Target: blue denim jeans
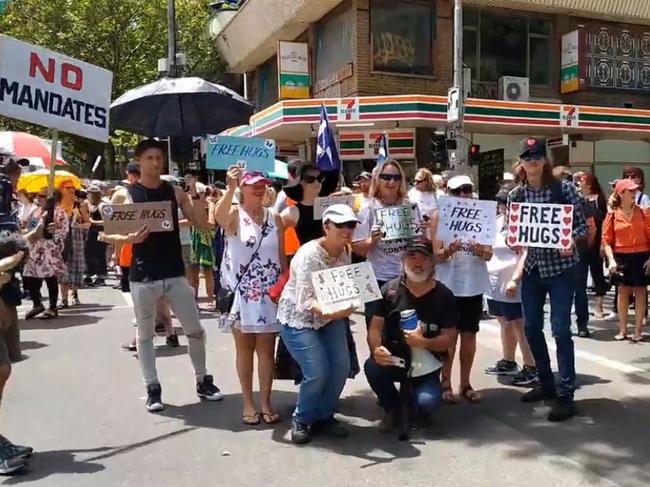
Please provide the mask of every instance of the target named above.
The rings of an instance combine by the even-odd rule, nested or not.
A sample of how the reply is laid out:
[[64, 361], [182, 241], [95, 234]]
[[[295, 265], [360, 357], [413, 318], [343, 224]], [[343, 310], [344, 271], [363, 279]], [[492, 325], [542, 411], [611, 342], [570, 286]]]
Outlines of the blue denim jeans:
[[586, 254], [580, 253], [578, 263], [575, 269], [575, 277], [576, 279], [574, 297], [574, 305], [578, 331], [587, 330], [587, 326], [589, 321], [589, 312], [587, 292], [587, 284], [589, 268], [589, 256]]
[[[373, 359], [368, 358], [364, 366], [365, 374], [371, 388], [378, 398], [381, 406], [387, 411], [394, 410], [400, 407], [400, 396], [395, 384], [405, 378], [405, 371], [397, 367], [387, 367], [377, 364]], [[441, 404], [442, 394], [439, 370], [430, 374], [412, 379], [413, 398], [417, 411], [421, 413], [429, 413], [433, 411]]]
[[280, 333], [286, 347], [301, 369], [303, 377], [299, 387], [298, 398], [293, 416], [296, 421], [305, 424], [311, 424], [329, 419], [333, 416], [350, 370], [350, 361], [347, 340], [347, 324], [345, 320], [336, 320], [317, 330], [306, 328], [301, 329], [282, 326]]
[[556, 343], [560, 381], [557, 392], [559, 396], [569, 399], [573, 398], [575, 387], [575, 364], [574, 345], [571, 332], [571, 308], [575, 287], [575, 268], [571, 268], [561, 274], [547, 278], [541, 278], [536, 268], [529, 273], [525, 271], [522, 281], [522, 301], [525, 332], [535, 360], [541, 387], [546, 393], [551, 394], [556, 392], [556, 388], [547, 346], [543, 330], [544, 326], [544, 307], [547, 293], [550, 297], [550, 318], [552, 333]]

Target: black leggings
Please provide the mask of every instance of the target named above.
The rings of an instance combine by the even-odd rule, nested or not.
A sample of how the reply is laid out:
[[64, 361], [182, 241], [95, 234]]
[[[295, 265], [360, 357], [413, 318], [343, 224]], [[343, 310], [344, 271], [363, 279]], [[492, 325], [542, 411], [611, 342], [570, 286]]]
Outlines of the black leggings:
[[58, 284], [58, 280], [56, 276], [45, 278], [40, 278], [23, 276], [24, 285], [30, 294], [31, 299], [34, 307], [42, 306], [42, 301], [41, 288], [44, 280], [47, 286], [49, 298], [49, 308], [52, 310], [56, 310], [57, 306], [59, 291]]
[[130, 272], [130, 267], [120, 266], [121, 271], [120, 286], [120, 290], [123, 292], [130, 292], [130, 284], [129, 280]]

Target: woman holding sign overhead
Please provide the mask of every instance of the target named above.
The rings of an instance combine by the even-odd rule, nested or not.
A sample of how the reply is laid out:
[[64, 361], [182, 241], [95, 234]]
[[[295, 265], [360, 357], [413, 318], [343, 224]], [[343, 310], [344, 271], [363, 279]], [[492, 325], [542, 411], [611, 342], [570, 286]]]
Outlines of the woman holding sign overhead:
[[650, 214], [635, 203], [635, 195], [640, 186], [631, 179], [622, 179], [617, 182], [609, 203], [612, 210], [606, 216], [603, 226], [603, 243], [613, 282], [618, 286], [618, 300], [617, 305], [619, 320], [619, 333], [614, 339], [621, 341], [627, 339], [627, 324], [629, 301], [633, 295], [635, 300], [635, 331], [633, 339], [635, 343], [642, 340], [642, 328], [644, 324], [647, 298], [648, 270], [650, 263]]
[[[277, 423], [281, 419], [271, 406], [271, 395], [274, 365], [275, 337], [280, 327], [276, 317], [277, 311], [276, 305], [269, 298], [268, 289], [276, 282], [286, 265], [286, 259], [283, 249], [283, 229], [281, 217], [262, 206], [267, 189], [272, 182], [259, 172], [243, 172], [236, 166], [231, 166], [227, 173], [227, 190], [216, 205], [214, 216], [225, 235], [225, 249], [221, 270], [221, 286], [217, 299], [222, 327], [232, 331], [236, 349], [236, 367], [242, 391], [243, 403], [242, 423], [246, 425], [256, 425], [263, 421], [268, 424]], [[253, 395], [254, 354], [258, 357], [261, 411], [257, 409]], [[232, 205], [234, 195], [239, 186], [240, 192], [240, 205]]]
[[311, 277], [313, 272], [351, 264], [349, 245], [353, 232], [359, 222], [352, 209], [345, 205], [335, 204], [326, 209], [322, 219], [324, 237], [313, 240], [302, 246], [295, 255], [291, 263], [290, 277], [283, 291], [278, 306], [278, 320], [282, 323], [281, 336], [288, 350], [300, 366], [303, 375], [292, 423], [291, 438], [294, 444], [303, 444], [309, 442], [312, 434], [320, 432], [339, 437], [347, 436], [347, 430], [334, 419], [334, 413], [350, 369], [350, 357], [347, 344], [347, 320], [354, 310], [354, 305], [331, 313], [323, 311], [317, 297]]
[[[471, 372], [476, 352], [476, 335], [479, 330], [479, 324], [483, 309], [483, 294], [489, 290], [489, 280], [487, 263], [492, 257], [492, 246], [481, 245], [474, 241], [464, 242], [456, 240], [449, 242], [437, 241], [437, 252], [438, 262], [436, 278], [451, 290], [456, 298], [458, 315], [457, 320], [457, 329], [460, 336], [460, 395], [472, 403], [480, 402], [481, 395], [473, 389], [470, 382]], [[471, 179], [463, 174], [450, 179], [447, 186], [450, 196], [461, 198], [473, 198], [474, 187]], [[451, 374], [456, 348], [456, 338], [450, 348], [450, 366], [443, 370], [442, 384], [443, 388], [443, 401], [455, 402], [451, 386]]]
[[[397, 161], [389, 159], [377, 166], [373, 172], [368, 204], [361, 208], [358, 215], [361, 222], [356, 229], [353, 236], [353, 249], [355, 253], [366, 258], [372, 266], [380, 288], [389, 281], [393, 280], [401, 274], [402, 256], [407, 241], [412, 235], [421, 233], [422, 219], [417, 205], [412, 204], [407, 198], [405, 173]], [[379, 301], [365, 304], [366, 323], [368, 327]]]

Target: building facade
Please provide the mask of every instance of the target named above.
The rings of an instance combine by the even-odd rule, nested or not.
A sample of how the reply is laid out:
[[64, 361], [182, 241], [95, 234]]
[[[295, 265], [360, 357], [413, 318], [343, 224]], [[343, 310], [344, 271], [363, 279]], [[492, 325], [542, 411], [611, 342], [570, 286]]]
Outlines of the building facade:
[[[231, 129], [228, 133], [275, 138], [284, 154], [311, 157], [321, 101], [325, 104], [338, 134], [341, 154], [349, 174], [373, 164], [376, 138], [386, 131], [389, 139], [389, 155], [402, 160], [410, 174], [420, 165], [443, 170], [445, 163], [444, 138], [447, 114], [447, 92], [452, 84], [453, 48], [453, 0], [247, 0], [215, 38], [231, 71], [246, 74], [248, 97], [259, 108], [248, 126]], [[479, 145], [491, 163], [507, 168], [516, 157], [519, 139], [528, 134], [543, 134], [552, 139], [554, 163], [590, 168], [607, 181], [614, 178], [627, 163], [650, 168], [650, 77], [650, 2], [605, 0], [465, 0], [463, 14], [463, 60], [466, 67], [466, 131], [472, 142]], [[302, 87], [299, 100], [294, 98], [299, 83]]]

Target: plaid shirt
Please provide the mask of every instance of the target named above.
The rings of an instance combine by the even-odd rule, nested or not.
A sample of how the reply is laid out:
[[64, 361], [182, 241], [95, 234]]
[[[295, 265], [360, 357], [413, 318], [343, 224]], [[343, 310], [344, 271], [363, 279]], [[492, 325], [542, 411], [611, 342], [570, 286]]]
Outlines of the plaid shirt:
[[[563, 257], [558, 249], [542, 248], [528, 248], [528, 253], [524, 268], [525, 272], [530, 273], [536, 266], [541, 278], [549, 278], [560, 274], [576, 265], [578, 261], [578, 255], [574, 244], [573, 256]], [[566, 203], [574, 206], [573, 217], [573, 239], [585, 237], [588, 231], [581, 198], [573, 184], [562, 180], [561, 184], [562, 192]], [[513, 202], [542, 203], [565, 203], [558, 201], [554, 201], [553, 192], [549, 186], [536, 190], [527, 185], [515, 187], [511, 192], [508, 199], [508, 206]]]

